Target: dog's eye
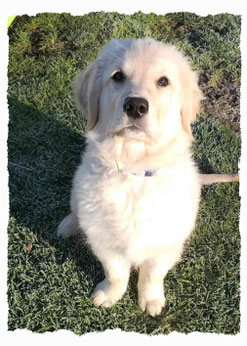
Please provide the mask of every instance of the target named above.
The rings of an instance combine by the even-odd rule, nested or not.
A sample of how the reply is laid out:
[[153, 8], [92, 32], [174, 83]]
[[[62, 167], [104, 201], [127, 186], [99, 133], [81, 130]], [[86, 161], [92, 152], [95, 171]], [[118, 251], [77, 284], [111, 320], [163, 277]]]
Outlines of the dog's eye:
[[163, 87], [168, 85], [169, 83], [167, 78], [163, 76], [163, 77], [160, 78], [157, 83], [158, 85]]
[[125, 76], [124, 75], [121, 71], [118, 71], [114, 73], [112, 77], [113, 80], [117, 82], [123, 82], [125, 80]]

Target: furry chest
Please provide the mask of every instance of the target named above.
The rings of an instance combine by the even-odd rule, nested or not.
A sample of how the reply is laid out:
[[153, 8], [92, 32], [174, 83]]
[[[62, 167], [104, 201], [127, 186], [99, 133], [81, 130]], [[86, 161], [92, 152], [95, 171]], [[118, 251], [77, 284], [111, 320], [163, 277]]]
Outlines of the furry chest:
[[[116, 174], [115, 176], [101, 181], [91, 183], [90, 194], [85, 195], [85, 203], [83, 203], [83, 212], [79, 212], [82, 216], [82, 225], [89, 237], [97, 238], [102, 244], [115, 247], [134, 254], [149, 248], [157, 249], [161, 247], [170, 246], [184, 239], [190, 232], [193, 227], [197, 210], [197, 204], [194, 203], [195, 198], [189, 189], [188, 185], [176, 183], [176, 180], [163, 177], [152, 177], [124, 176], [120, 174]], [[94, 210], [90, 207], [94, 205]]]

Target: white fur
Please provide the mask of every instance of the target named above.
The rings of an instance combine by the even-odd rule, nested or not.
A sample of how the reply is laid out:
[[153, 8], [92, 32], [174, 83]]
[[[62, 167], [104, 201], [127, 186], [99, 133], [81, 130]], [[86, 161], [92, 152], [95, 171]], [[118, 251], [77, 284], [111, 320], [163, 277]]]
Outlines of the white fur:
[[[83, 230], [94, 253], [102, 263], [106, 276], [105, 280], [97, 285], [93, 297], [94, 304], [109, 307], [120, 299], [126, 290], [131, 266], [139, 268], [138, 299], [140, 307], [153, 316], [159, 314], [165, 303], [163, 288], [163, 279], [167, 273], [181, 257], [184, 243], [194, 228], [200, 197], [200, 186], [199, 175], [191, 157], [190, 145], [192, 139], [190, 124], [194, 119], [198, 110], [201, 94], [197, 84], [197, 75], [192, 70], [187, 60], [175, 47], [148, 39], [114, 40], [105, 46], [101, 54], [78, 78], [75, 92], [80, 105], [88, 120], [87, 148], [82, 161], [74, 177], [71, 199], [71, 213], [59, 226], [58, 234], [64, 237], [73, 235], [78, 225]], [[147, 98], [149, 105], [149, 112], [140, 119], [133, 121], [123, 111], [123, 99], [130, 96]], [[122, 70], [126, 78], [123, 82], [116, 82], [111, 77], [116, 70]], [[157, 86], [157, 82], [162, 75], [169, 79], [169, 85], [164, 87]], [[150, 170], [154, 174], [150, 177], [135, 175], [142, 170]], [[121, 171], [127, 170], [130, 174], [124, 175]]]

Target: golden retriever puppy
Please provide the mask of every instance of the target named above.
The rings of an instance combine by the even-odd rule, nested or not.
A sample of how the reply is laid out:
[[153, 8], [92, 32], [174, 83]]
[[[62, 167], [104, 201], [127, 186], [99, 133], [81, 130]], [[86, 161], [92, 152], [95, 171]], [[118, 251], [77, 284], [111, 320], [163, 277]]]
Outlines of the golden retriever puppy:
[[[79, 227], [83, 230], [94, 253], [102, 264], [106, 278], [96, 286], [93, 296], [93, 303], [98, 306], [110, 307], [122, 297], [127, 288], [130, 271], [132, 266], [139, 269], [138, 290], [138, 299], [141, 309], [154, 316], [160, 313], [165, 303], [163, 288], [163, 279], [167, 273], [181, 257], [185, 241], [190, 235], [194, 227], [199, 205], [201, 185], [215, 182], [219, 180], [218, 176], [207, 177], [199, 174], [191, 156], [191, 147], [192, 136], [190, 124], [196, 118], [202, 94], [198, 86], [197, 74], [193, 72], [187, 59], [173, 46], [147, 38], [143, 39], [113, 40], [105, 46], [97, 59], [84, 71], [80, 74], [76, 82], [75, 93], [80, 106], [87, 119], [87, 147], [82, 162], [74, 177], [71, 199], [71, 213], [59, 224], [58, 235], [64, 237], [72, 236]], [[236, 178], [226, 175], [220, 179], [225, 182]]]

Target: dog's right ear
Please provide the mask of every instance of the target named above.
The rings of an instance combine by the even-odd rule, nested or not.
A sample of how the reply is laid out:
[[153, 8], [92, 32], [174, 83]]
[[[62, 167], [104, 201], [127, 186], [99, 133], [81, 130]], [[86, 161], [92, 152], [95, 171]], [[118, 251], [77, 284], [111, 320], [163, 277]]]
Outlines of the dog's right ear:
[[182, 83], [181, 102], [181, 115], [182, 125], [184, 129], [192, 140], [193, 138], [191, 127], [191, 124], [195, 119], [200, 107], [200, 101], [204, 99], [203, 95], [199, 87], [198, 82], [198, 77], [196, 73], [189, 68], [186, 74], [184, 71], [185, 78], [184, 76]]
[[99, 69], [99, 64], [96, 58], [86, 70], [80, 72], [73, 83], [73, 87], [75, 96], [78, 103], [81, 111], [87, 120], [87, 131], [93, 130], [98, 121], [99, 115], [99, 103], [101, 91], [101, 75]]

